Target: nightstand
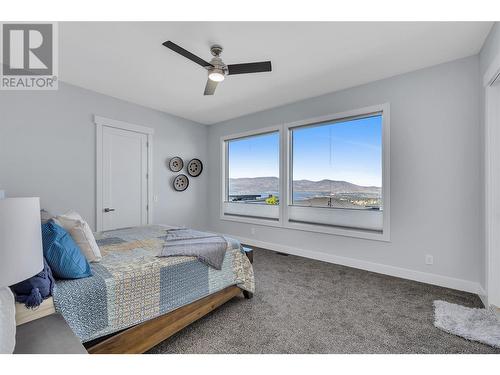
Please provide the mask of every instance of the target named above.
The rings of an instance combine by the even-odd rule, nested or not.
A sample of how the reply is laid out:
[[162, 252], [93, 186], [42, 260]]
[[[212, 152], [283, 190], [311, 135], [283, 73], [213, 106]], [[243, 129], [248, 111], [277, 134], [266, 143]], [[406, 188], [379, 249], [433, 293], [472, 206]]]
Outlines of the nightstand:
[[52, 314], [42, 318], [34, 320], [24, 324], [17, 326], [16, 333], [16, 342], [14, 354], [88, 354], [86, 350], [64, 319], [60, 314]]

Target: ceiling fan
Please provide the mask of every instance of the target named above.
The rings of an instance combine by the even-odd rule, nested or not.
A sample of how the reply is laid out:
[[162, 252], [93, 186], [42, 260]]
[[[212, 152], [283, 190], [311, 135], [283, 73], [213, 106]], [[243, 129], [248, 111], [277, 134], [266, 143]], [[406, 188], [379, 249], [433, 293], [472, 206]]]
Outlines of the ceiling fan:
[[251, 73], [268, 72], [272, 70], [271, 61], [255, 62], [251, 63], [233, 64], [225, 65], [220, 57], [223, 49], [220, 45], [213, 45], [210, 49], [211, 53], [214, 57], [208, 62], [195, 55], [176, 44], [170, 41], [167, 41], [162, 44], [166, 47], [200, 65], [208, 71], [208, 78], [205, 88], [204, 95], [213, 95], [219, 82], [223, 81], [226, 75], [242, 74]]

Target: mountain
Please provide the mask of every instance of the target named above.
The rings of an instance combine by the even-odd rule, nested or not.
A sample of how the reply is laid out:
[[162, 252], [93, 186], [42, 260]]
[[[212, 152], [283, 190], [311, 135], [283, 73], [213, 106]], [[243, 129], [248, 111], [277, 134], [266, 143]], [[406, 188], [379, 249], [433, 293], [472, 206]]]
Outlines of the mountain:
[[345, 181], [340, 181], [325, 179], [319, 181], [301, 180], [297, 180], [293, 181], [293, 185], [294, 191], [311, 191], [320, 192], [343, 193], [352, 193], [352, 192], [380, 194], [382, 188], [373, 186], [362, 186], [358, 185]]
[[277, 177], [257, 177], [255, 178], [241, 178], [233, 179], [233, 178], [229, 180], [229, 191], [233, 194], [248, 194], [260, 192], [275, 192], [279, 191], [279, 181]]
[[[344, 181], [338, 181], [325, 179], [320, 181], [300, 180], [293, 181], [294, 192], [311, 192], [352, 193], [354, 192], [358, 193], [381, 194], [381, 188], [373, 186], [361, 186]], [[279, 191], [279, 181], [277, 177], [256, 177], [254, 178], [242, 178], [230, 179], [229, 184], [231, 194], [248, 194], [260, 192], [275, 192]]]

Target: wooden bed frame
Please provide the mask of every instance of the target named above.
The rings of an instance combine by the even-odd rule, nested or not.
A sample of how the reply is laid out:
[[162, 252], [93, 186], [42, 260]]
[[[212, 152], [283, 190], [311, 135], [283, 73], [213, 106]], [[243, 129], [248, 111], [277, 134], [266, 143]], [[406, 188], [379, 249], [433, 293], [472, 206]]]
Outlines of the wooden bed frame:
[[[235, 285], [224, 288], [220, 291], [181, 307], [166, 314], [134, 326], [109, 336], [88, 342], [84, 344], [87, 350], [91, 354], [138, 354], [143, 353], [170, 337], [184, 328], [233, 298], [242, 294], [247, 299], [253, 298], [253, 293], [242, 290]], [[242, 247], [251, 264], [253, 264], [253, 248]]]
[[176, 333], [187, 326], [243, 292], [244, 297], [248, 299], [252, 297], [252, 293], [243, 291], [238, 287], [233, 285], [211, 295], [205, 297], [190, 304], [181, 307], [166, 314], [127, 329], [108, 337], [97, 343], [94, 341], [84, 344], [87, 350], [90, 354], [137, 354], [145, 352]]

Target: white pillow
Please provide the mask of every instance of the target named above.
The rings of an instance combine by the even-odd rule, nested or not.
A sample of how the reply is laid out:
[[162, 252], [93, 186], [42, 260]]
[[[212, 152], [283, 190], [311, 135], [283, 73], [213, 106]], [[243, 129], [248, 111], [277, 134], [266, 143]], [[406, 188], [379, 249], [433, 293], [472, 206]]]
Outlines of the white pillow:
[[86, 221], [75, 211], [68, 211], [67, 213], [55, 217], [55, 221], [61, 225], [66, 231], [68, 231], [73, 239], [80, 248], [82, 252], [89, 262], [96, 262], [100, 261], [102, 257], [94, 236], [90, 227]]

